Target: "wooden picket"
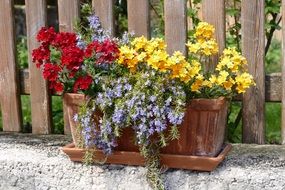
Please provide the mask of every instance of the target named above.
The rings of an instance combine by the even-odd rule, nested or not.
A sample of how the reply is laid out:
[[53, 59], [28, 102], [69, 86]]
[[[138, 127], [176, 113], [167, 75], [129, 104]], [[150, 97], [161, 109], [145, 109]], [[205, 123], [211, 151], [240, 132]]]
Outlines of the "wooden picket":
[[14, 23], [13, 2], [12, 0], [1, 0], [0, 3], [0, 59], [0, 97], [2, 114], [3, 122], [3, 131], [13, 131], [17, 132], [21, 131], [22, 122], [20, 100], [18, 74], [16, 59]]
[[264, 13], [264, 0], [254, 0], [250, 1], [241, 1], [241, 16], [242, 38], [242, 51], [243, 55], [247, 58], [249, 65], [248, 67], [249, 71], [254, 77], [257, 86], [251, 88], [244, 94], [243, 99], [243, 142], [248, 143], [252, 143], [265, 144], [265, 71], [264, 67], [265, 49], [265, 39], [264, 24], [265, 20]]
[[169, 53], [173, 53], [175, 51], [180, 51], [184, 54], [186, 55], [186, 50], [187, 30], [187, 24], [186, 7], [186, 3], [185, 1], [177, 0], [165, 0], [164, 3], [165, 25], [165, 37], [167, 45], [167, 49]]
[[92, 0], [92, 6], [95, 12], [95, 13], [99, 18], [101, 22], [104, 29], [108, 30], [111, 34], [113, 37], [115, 32], [114, 27], [114, 11], [113, 13], [114, 5], [114, 1], [112, 0]]
[[143, 35], [148, 38], [150, 37], [150, 27], [149, 8], [149, 1], [147, 0], [135, 0], [137, 1], [132, 0], [128, 0], [127, 2], [128, 10], [128, 31], [131, 32], [135, 32], [136, 37], [137, 36], [141, 36]]
[[[79, 8], [80, 2], [79, 0], [58, 0], [58, 9], [59, 23], [59, 27], [60, 31], [65, 32], [70, 32], [74, 31], [74, 28], [76, 20], [79, 18], [79, 14], [80, 10]], [[67, 113], [64, 110], [63, 116], [64, 114], [64, 132], [65, 134], [69, 134], [71, 133], [69, 121]], [[63, 108], [67, 107], [66, 106], [66, 102], [63, 101]]]
[[26, 0], [26, 6], [27, 28], [27, 35], [28, 41], [29, 59], [30, 81], [31, 112], [32, 114], [32, 132], [35, 134], [49, 134], [51, 131], [51, 98], [49, 94], [48, 86], [47, 81], [43, 79], [41, 72], [32, 61], [32, 57], [31, 54], [33, 49], [37, 48], [39, 44], [36, 40], [36, 36], [38, 31], [44, 26], [46, 26], [47, 20], [47, 13], [46, 0]]
[[213, 70], [218, 62], [218, 60], [223, 51], [225, 47], [225, 37], [226, 39], [225, 32], [225, 0], [203, 0], [202, 3], [202, 12], [203, 20], [211, 24], [215, 27], [215, 37], [218, 43], [219, 47], [219, 52], [216, 56], [212, 56], [211, 63], [207, 65], [206, 66], [208, 70]]
[[[31, 60], [31, 50], [38, 46], [34, 36], [41, 27], [46, 25], [47, 14], [46, 9], [46, 0], [26, 0], [26, 9], [29, 55], [29, 70], [22, 70], [18, 76], [16, 61], [15, 42], [14, 29], [13, 0], [1, 0], [0, 3], [0, 58], [0, 97], [3, 119], [4, 131], [21, 131], [22, 121], [20, 103], [20, 94], [31, 94], [32, 119], [33, 133], [38, 134], [47, 134], [51, 132], [51, 116], [50, 97], [48, 93], [47, 84], [42, 78], [39, 70], [37, 70]], [[249, 71], [254, 77], [256, 82], [256, 86], [250, 89], [243, 97], [243, 142], [250, 143], [257, 143], [261, 144], [265, 142], [265, 115], [264, 110], [266, 101], [282, 102], [282, 143], [285, 145], [285, 43], [283, 39], [282, 59], [283, 67], [282, 73], [265, 75], [264, 68], [264, 0], [254, 0], [250, 1], [241, 1], [242, 29], [242, 51], [249, 63]], [[187, 50], [185, 44], [187, 40], [187, 11], [186, 1], [176, 0], [164, 0], [165, 37], [169, 54], [179, 49], [187, 56]], [[128, 28], [129, 32], [135, 32], [136, 36], [143, 35], [150, 39], [150, 0], [127, 0], [128, 18]], [[216, 29], [216, 38], [219, 43], [219, 56], [225, 47], [225, 0], [202, 0], [202, 16], [204, 20], [214, 25]], [[57, 0], [60, 31], [73, 31], [75, 20], [79, 18], [80, 0]], [[95, 12], [99, 17], [104, 28], [109, 30], [113, 36], [115, 33], [114, 0], [92, 0], [92, 5]], [[207, 68], [214, 67], [218, 60], [218, 56], [212, 60], [211, 66], [207, 66]], [[285, 18], [285, 0], [282, 1], [283, 18]], [[69, 134], [70, 132], [67, 122], [64, 131]], [[285, 29], [283, 28], [283, 37], [285, 40]], [[283, 25], [285, 25], [285, 19], [282, 19]]]
[[60, 31], [69, 32], [74, 31], [74, 28], [76, 20], [79, 18], [80, 6], [80, 0], [58, 0], [58, 11], [59, 23], [59, 27]]

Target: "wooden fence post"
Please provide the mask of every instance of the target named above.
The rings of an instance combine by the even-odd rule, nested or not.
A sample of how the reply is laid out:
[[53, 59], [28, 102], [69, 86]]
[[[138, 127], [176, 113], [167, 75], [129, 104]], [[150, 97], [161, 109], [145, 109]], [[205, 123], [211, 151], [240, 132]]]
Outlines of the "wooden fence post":
[[43, 27], [46, 26], [47, 20], [47, 9], [46, 0], [25, 0], [26, 6], [27, 30], [28, 46], [29, 54], [29, 59], [30, 81], [30, 94], [31, 102], [32, 124], [32, 132], [35, 134], [47, 134], [51, 133], [51, 104], [48, 86], [48, 82], [43, 78], [41, 72], [32, 61], [32, 50], [40, 46], [36, 39], [37, 32]]
[[131, 32], [135, 32], [135, 36], [140, 36], [144, 35], [145, 37], [150, 38], [150, 29], [149, 10], [149, 0], [128, 0], [127, 4], [128, 10], [128, 31]]
[[76, 19], [80, 18], [79, 17], [80, 7], [80, 0], [58, 0], [58, 11], [59, 23], [59, 27], [60, 31], [67, 32], [75, 31], [74, 30], [74, 26]]
[[214, 55], [210, 64], [205, 66], [210, 70], [213, 70], [217, 64], [219, 60], [219, 58], [223, 51], [225, 47], [225, 0], [202, 0], [202, 14], [203, 20], [211, 24], [215, 27], [215, 37], [219, 46], [219, 51], [218, 55], [215, 56]]
[[185, 56], [186, 54], [186, 50], [187, 30], [187, 24], [186, 5], [186, 1], [182, 0], [166, 0], [164, 1], [165, 23], [165, 38], [166, 40], [168, 53], [172, 54], [175, 51], [181, 51]]
[[21, 130], [22, 122], [21, 106], [20, 99], [19, 88], [18, 73], [16, 61], [15, 33], [14, 28], [14, 16], [13, 12], [14, 0], [1, 0], [0, 3], [0, 65], [0, 94], [1, 106], [3, 122], [3, 131], [11, 131], [18, 132]]
[[[60, 31], [65, 32], [69, 32], [74, 31], [74, 26], [76, 19], [80, 18], [79, 17], [80, 9], [80, 1], [78, 0], [58, 0], [58, 9], [59, 21], [59, 25]], [[63, 100], [64, 128], [64, 133], [67, 134], [71, 134], [70, 126], [67, 112], [66, 111], [66, 104]]]
[[243, 54], [247, 59], [249, 66], [249, 71], [254, 77], [257, 86], [251, 88], [244, 94], [243, 99], [243, 143], [254, 143], [261, 144], [265, 143], [265, 76], [264, 61], [265, 51], [264, 47], [265, 43], [264, 22], [265, 19], [264, 14], [264, 0], [245, 0], [241, 2], [241, 16], [242, 38], [242, 50]]
[[282, 115], [281, 132], [281, 143], [284, 144], [285, 144], [285, 0], [282, 0], [282, 9], [281, 7], [282, 15], [282, 77], [282, 97]]
[[92, 0], [92, 6], [95, 12], [95, 13], [99, 18], [102, 24], [103, 28], [109, 31], [110, 31], [111, 35], [114, 36], [114, 10], [113, 12], [114, 6], [114, 1], [112, 0]]

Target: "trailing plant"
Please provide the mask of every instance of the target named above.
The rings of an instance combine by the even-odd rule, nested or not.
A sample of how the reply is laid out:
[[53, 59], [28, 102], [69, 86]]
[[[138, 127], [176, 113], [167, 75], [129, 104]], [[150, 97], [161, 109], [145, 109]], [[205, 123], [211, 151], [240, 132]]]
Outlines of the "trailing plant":
[[[166, 52], [165, 45], [161, 39], [154, 39], [149, 41], [142, 37], [135, 39], [130, 43], [121, 47], [120, 50], [119, 64], [125, 65], [131, 72], [127, 75], [119, 78], [105, 77], [102, 86], [102, 91], [98, 93], [88, 111], [83, 114], [78, 116], [81, 126], [83, 126], [82, 134], [86, 147], [90, 147], [90, 143], [103, 151], [107, 154], [111, 154], [113, 149], [117, 146], [117, 139], [126, 127], [132, 127], [135, 135], [135, 142], [139, 147], [142, 155], [144, 156], [148, 170], [147, 176], [151, 185], [155, 188], [162, 189], [163, 185], [160, 176], [160, 167], [159, 152], [162, 147], [166, 146], [169, 141], [178, 138], [178, 126], [182, 123], [185, 110], [186, 97], [181, 82], [171, 79], [170, 72], [166, 72], [163, 68], [161, 60], [154, 60], [152, 54], [157, 53], [162, 53], [165, 57], [165, 63], [172, 61]], [[95, 115], [89, 115], [88, 113], [95, 113], [95, 108], [99, 108], [103, 115], [98, 122], [91, 121]], [[144, 59], [150, 60], [146, 63]], [[86, 115], [90, 120], [86, 120]]]

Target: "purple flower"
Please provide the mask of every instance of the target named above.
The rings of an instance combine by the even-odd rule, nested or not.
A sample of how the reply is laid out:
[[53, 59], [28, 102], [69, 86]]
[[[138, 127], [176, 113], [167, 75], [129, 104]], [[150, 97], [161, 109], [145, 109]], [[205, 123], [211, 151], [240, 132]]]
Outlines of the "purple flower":
[[132, 84], [131, 86], [128, 82], [126, 85], [125, 83], [124, 89], [128, 91], [130, 91], [132, 88]]
[[125, 115], [124, 114], [124, 110], [120, 109], [115, 109], [115, 111], [112, 116], [112, 119], [114, 123], [119, 124], [122, 122], [123, 122]]
[[155, 102], [157, 98], [155, 95], [151, 95], [153, 96], [149, 96], [151, 97], [149, 98], [151, 102]]
[[95, 15], [90, 15], [92, 16], [87, 17], [89, 24], [90, 28], [95, 29], [93, 30], [98, 30], [101, 26], [100, 22], [99, 17]]
[[86, 47], [86, 43], [82, 40], [81, 36], [77, 35], [76, 39], [77, 37], [77, 47], [79, 47], [81, 49], [85, 49]]

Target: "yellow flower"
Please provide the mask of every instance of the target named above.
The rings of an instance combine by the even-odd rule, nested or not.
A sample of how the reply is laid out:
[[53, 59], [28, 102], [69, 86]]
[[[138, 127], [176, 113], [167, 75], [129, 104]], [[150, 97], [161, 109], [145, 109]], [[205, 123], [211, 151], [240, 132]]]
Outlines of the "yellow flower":
[[139, 62], [143, 62], [147, 55], [145, 52], [141, 52], [137, 57], [137, 58]]
[[231, 56], [238, 55], [239, 54], [236, 49], [235, 47], [229, 47], [231, 48], [224, 49], [223, 54], [225, 56]]
[[166, 45], [163, 39], [159, 38], [154, 38], [151, 42], [155, 48], [157, 48], [159, 50], [166, 50]]
[[202, 82], [202, 85], [206, 87], [212, 88], [213, 85], [211, 81], [207, 80], [206, 80]]
[[237, 85], [236, 89], [239, 94], [241, 93], [245, 93], [245, 89], [246, 90], [243, 85]]
[[199, 80], [195, 81], [191, 86], [191, 91], [194, 92], [201, 92], [199, 90], [202, 84], [203, 83]]
[[143, 36], [136, 38], [133, 40], [131, 44], [132, 44], [132, 47], [133, 45], [136, 51], [137, 51], [144, 48], [148, 41], [144, 36]]
[[230, 58], [231, 57], [225, 56], [224, 57], [223, 56], [216, 67], [216, 70], [219, 71], [221, 71], [223, 68], [224, 67], [226, 66], [233, 67], [233, 64]]
[[194, 44], [189, 42], [185, 45], [187, 45], [189, 52], [193, 53], [197, 53], [200, 49], [200, 45], [201, 44], [197, 43]]
[[206, 22], [200, 22], [196, 28], [196, 30], [194, 36], [195, 37], [198, 39], [204, 41], [202, 40], [206, 40], [214, 37], [213, 36], [215, 30], [213, 26]]
[[213, 84], [215, 84], [217, 81], [217, 77], [215, 75], [211, 75], [211, 78], [210, 76], [209, 81]]
[[234, 80], [232, 78], [228, 78], [230, 79], [228, 80], [223, 83], [223, 87], [227, 90], [231, 90], [231, 89], [234, 84]]
[[239, 93], [244, 93], [246, 89], [248, 89], [251, 85], [255, 85], [252, 75], [251, 75], [248, 73], [242, 73], [242, 74], [235, 77], [235, 81], [237, 85], [236, 89], [238, 92]]
[[169, 55], [168, 55], [166, 51], [156, 50], [158, 51], [154, 51], [149, 57], [147, 61], [147, 64], [151, 66], [153, 68], [159, 70], [163, 72], [165, 72], [167, 68], [167, 60]]
[[216, 54], [218, 51], [218, 47], [217, 43], [215, 39], [210, 39], [212, 40], [208, 40], [202, 43], [201, 46], [201, 52], [206, 55], [208, 56], [211, 55]]
[[218, 77], [217, 77], [216, 81], [218, 85], [222, 85], [225, 81], [226, 83], [227, 78], [229, 75], [229, 73], [228, 72], [223, 70], [223, 71], [220, 72]]

